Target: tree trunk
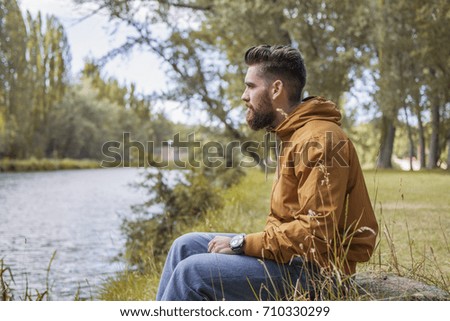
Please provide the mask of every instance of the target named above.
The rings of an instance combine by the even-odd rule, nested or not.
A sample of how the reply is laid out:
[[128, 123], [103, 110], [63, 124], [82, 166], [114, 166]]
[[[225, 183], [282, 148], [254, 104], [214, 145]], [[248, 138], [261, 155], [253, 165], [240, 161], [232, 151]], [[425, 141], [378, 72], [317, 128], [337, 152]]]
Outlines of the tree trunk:
[[407, 132], [409, 144], [409, 159], [410, 171], [413, 171], [413, 160], [415, 152], [413, 136], [412, 135], [412, 130], [409, 121], [408, 108], [407, 110], [406, 105], [404, 108], [406, 124], [407, 128]]
[[433, 102], [431, 109], [431, 119], [432, 131], [430, 141], [430, 149], [428, 162], [427, 167], [428, 169], [432, 169], [437, 167], [437, 163], [439, 158], [439, 128], [440, 120], [439, 105], [437, 102]]
[[450, 129], [449, 132], [447, 134], [447, 171], [450, 171]]
[[379, 168], [383, 168], [385, 169], [392, 168], [392, 163], [391, 159], [392, 159], [393, 150], [395, 135], [395, 131], [396, 129], [393, 123], [392, 119], [389, 118], [383, 114], [382, 119], [382, 133], [381, 137], [379, 159], [378, 157], [377, 166]]
[[419, 154], [420, 168], [422, 169], [426, 167], [425, 143], [425, 135], [422, 118], [421, 115], [420, 107], [418, 105], [416, 110], [417, 112], [418, 127], [419, 133]]

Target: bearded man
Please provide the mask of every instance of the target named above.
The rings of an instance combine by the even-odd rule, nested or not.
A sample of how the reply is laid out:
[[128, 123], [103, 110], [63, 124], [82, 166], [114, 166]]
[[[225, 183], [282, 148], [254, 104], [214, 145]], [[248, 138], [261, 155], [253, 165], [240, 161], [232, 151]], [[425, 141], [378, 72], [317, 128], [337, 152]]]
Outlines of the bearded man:
[[354, 146], [340, 127], [341, 114], [334, 103], [321, 97], [301, 98], [306, 79], [306, 71], [302, 55], [298, 50], [289, 46], [260, 45], [249, 49], [245, 55], [245, 62], [249, 66], [245, 79], [245, 90], [241, 98], [248, 109], [246, 119], [250, 129], [275, 132], [280, 143], [277, 170], [272, 190], [270, 210], [264, 230], [250, 234], [190, 233], [177, 238], [171, 247], [163, 270], [156, 300], [263, 300], [292, 298], [296, 291], [307, 298], [314, 299], [323, 298], [325, 280], [331, 280], [334, 287], [332, 292], [344, 284], [356, 271], [356, 263], [368, 261], [374, 249], [378, 227], [365, 184], [363, 175]]

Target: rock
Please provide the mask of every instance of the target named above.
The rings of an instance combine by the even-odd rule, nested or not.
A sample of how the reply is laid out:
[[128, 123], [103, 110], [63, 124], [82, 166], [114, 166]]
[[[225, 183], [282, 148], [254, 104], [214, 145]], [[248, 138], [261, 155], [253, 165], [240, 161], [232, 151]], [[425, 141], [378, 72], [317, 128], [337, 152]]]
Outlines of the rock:
[[388, 273], [381, 273], [366, 272], [355, 275], [355, 281], [360, 295], [367, 296], [367, 299], [372, 300], [386, 300], [409, 301], [446, 301], [450, 300], [450, 293], [435, 286], [429, 285], [418, 281]]

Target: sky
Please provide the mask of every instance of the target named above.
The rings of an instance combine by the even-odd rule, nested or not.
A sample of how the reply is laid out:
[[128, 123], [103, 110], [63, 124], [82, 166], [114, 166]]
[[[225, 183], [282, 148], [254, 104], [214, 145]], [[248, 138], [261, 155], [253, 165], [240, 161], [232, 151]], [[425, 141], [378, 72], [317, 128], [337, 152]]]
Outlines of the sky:
[[[34, 18], [40, 10], [42, 15], [53, 15], [57, 17], [64, 27], [66, 32], [72, 57], [71, 66], [72, 76], [77, 77], [83, 68], [84, 63], [87, 58], [100, 58], [110, 50], [117, 47], [125, 41], [127, 34], [126, 28], [120, 28], [116, 34], [112, 35], [113, 27], [105, 13], [94, 15], [81, 21], [81, 18], [88, 16], [92, 9], [85, 6], [78, 6], [70, 0], [19, 0], [19, 4], [23, 14], [28, 9]], [[125, 57], [118, 57], [106, 64], [102, 70], [103, 74], [107, 77], [114, 77], [122, 84], [129, 84], [133, 81], [136, 85], [138, 93], [149, 94], [153, 92], [162, 92], [168, 80], [161, 67], [161, 63], [155, 55], [149, 52], [141, 52], [135, 49], [131, 54]], [[189, 122], [188, 116], [184, 115], [182, 111], [176, 108], [177, 104], [173, 102], [165, 102], [164, 105], [159, 104], [154, 107], [158, 110], [164, 109], [169, 117], [176, 122], [182, 121]]]

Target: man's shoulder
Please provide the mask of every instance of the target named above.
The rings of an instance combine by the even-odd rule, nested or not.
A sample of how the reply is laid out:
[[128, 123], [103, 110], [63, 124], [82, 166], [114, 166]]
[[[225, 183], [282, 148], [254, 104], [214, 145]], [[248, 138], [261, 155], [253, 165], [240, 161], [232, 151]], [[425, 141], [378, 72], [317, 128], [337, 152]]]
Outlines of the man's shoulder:
[[305, 141], [325, 139], [325, 138], [330, 136], [330, 134], [335, 138], [348, 140], [348, 136], [344, 131], [341, 126], [331, 121], [323, 120], [312, 120], [306, 124], [302, 127], [296, 130], [291, 137], [292, 143], [301, 143]]

